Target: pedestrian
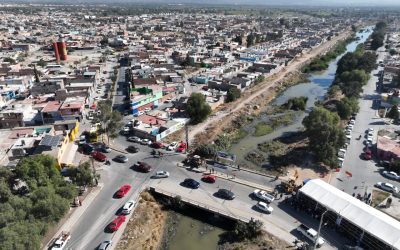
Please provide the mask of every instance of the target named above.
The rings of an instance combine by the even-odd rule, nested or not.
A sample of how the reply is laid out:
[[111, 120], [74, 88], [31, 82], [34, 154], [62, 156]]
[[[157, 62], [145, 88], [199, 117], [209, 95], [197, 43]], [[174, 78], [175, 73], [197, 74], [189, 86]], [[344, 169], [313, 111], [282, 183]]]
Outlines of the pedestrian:
[[79, 201], [79, 206], [82, 206], [82, 202], [80, 198]]
[[238, 165], [238, 171], [240, 171], [240, 165]]
[[206, 172], [208, 169], [208, 165], [206, 165]]

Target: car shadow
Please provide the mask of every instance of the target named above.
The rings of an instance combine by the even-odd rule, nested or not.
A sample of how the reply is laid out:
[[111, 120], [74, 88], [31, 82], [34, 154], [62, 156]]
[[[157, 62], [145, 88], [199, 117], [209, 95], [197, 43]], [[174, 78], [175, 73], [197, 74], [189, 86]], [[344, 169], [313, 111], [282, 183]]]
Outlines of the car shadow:
[[107, 224], [104, 229], [103, 232], [106, 233], [110, 234], [115, 233], [109, 228], [109, 224]]

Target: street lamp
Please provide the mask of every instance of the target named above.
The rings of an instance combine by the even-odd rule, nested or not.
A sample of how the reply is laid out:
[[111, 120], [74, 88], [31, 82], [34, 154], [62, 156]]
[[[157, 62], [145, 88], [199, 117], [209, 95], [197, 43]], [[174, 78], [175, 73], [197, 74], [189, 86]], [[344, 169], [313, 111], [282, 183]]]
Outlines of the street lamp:
[[317, 247], [318, 240], [320, 235], [320, 231], [322, 226], [323, 218], [326, 212], [328, 212], [328, 210], [325, 210], [322, 214], [320, 219], [319, 228], [318, 226], [317, 236], [315, 240], [313, 249], [315, 250]]

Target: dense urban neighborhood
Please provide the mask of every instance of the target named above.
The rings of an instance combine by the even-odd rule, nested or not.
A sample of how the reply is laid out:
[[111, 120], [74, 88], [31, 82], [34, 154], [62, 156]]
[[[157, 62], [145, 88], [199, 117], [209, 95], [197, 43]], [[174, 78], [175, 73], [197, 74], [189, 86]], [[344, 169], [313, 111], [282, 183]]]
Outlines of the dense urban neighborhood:
[[400, 249], [400, 10], [387, 8], [269, 8], [265, 6], [174, 4], [70, 4], [36, 3], [0, 4], [0, 158], [0, 249], [121, 249], [166, 249], [175, 250], [222, 249]]

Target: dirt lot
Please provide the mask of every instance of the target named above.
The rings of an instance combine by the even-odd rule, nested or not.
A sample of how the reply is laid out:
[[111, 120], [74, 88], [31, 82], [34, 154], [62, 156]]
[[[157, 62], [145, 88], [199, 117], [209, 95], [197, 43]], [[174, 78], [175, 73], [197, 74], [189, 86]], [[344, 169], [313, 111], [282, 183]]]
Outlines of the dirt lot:
[[157, 203], [153, 196], [146, 192], [142, 192], [139, 202], [121, 238], [116, 247], [117, 250], [154, 250], [159, 249], [160, 241], [161, 241], [167, 216], [166, 212], [161, 210], [161, 205]]

